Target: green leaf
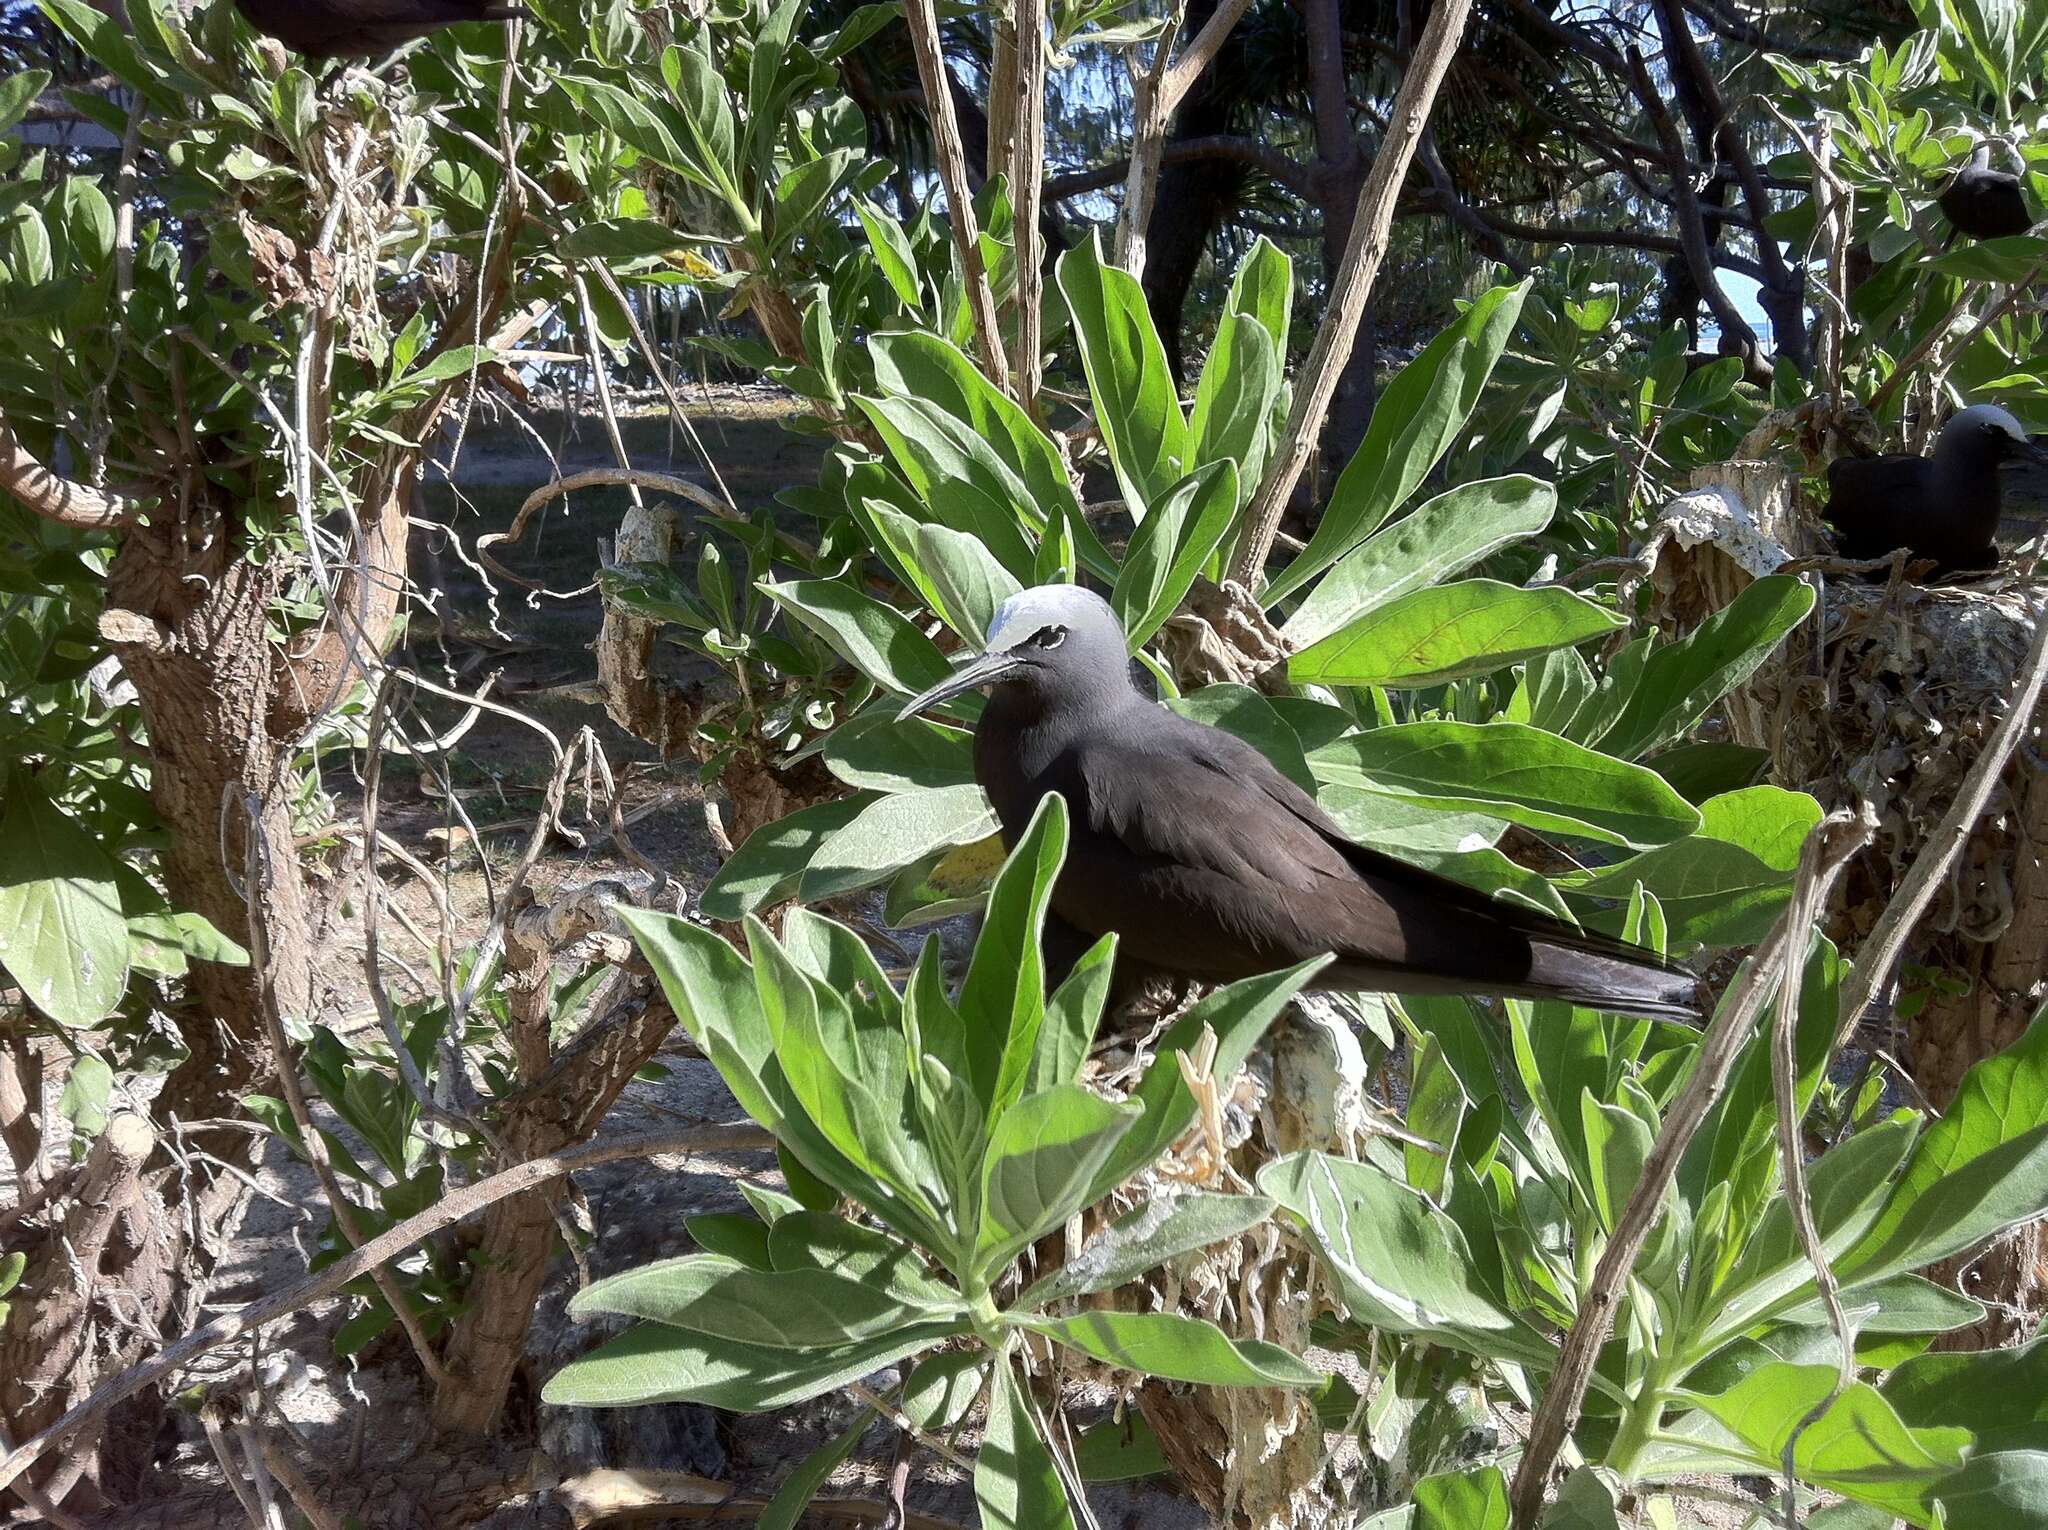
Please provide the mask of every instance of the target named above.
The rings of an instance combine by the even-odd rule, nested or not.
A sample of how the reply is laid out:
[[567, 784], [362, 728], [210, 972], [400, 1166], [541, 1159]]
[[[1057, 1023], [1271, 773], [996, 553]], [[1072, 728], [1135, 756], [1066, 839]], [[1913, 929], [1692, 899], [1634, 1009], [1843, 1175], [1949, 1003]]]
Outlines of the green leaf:
[[1293, 296], [1292, 261], [1270, 239], [1258, 236], [1233, 277], [1224, 305], [1224, 313], [1249, 315], [1257, 319], [1272, 340], [1276, 355], [1285, 356], [1290, 328]]
[[1570, 1473], [1542, 1522], [1543, 1530], [1621, 1530], [1613, 1496], [1593, 1466], [1581, 1466]]
[[761, 581], [759, 588], [821, 637], [865, 675], [885, 687], [912, 696], [936, 684], [950, 674], [950, 666], [936, 647], [902, 614], [839, 580], [802, 580], [785, 583]]
[[1170, 1260], [1236, 1237], [1269, 1218], [1277, 1203], [1264, 1196], [1224, 1194], [1193, 1190], [1175, 1194], [1158, 1194], [1113, 1221], [1067, 1264], [1036, 1282], [1017, 1299], [1017, 1309], [1032, 1309], [1127, 1284]]
[[847, 1429], [812, 1452], [793, 1470], [755, 1521], [755, 1530], [794, 1530], [813, 1500], [833, 1474], [851, 1455], [877, 1416], [872, 1407], [861, 1409]]
[[107, 1124], [114, 1080], [113, 1071], [105, 1061], [91, 1053], [82, 1053], [75, 1058], [58, 1098], [57, 1109], [60, 1116], [70, 1122], [74, 1131], [79, 1137], [91, 1139], [103, 1132]]
[[5, 811], [0, 813], [0, 964], [31, 1003], [57, 1024], [73, 1028], [93, 1025], [113, 1011], [127, 985], [130, 939], [115, 880], [115, 863], [103, 846], [47, 795], [36, 775], [18, 765], [5, 776]]
[[1056, 277], [1069, 309], [1100, 428], [1133, 519], [1140, 522], [1191, 466], [1189, 432], [1142, 288], [1134, 277], [1103, 262], [1098, 235], [1060, 257]]
[[[1265, 590], [1261, 599], [1269, 607], [1301, 588], [1368, 538], [1420, 485], [1462, 429], [1516, 325], [1529, 284], [1495, 288], [1486, 293], [1417, 355], [1379, 394], [1364, 442], [1341, 474], [1309, 545]], [[1317, 638], [1344, 624], [1341, 619], [1315, 634]], [[1368, 577], [1357, 588], [1371, 587]]]
[[1794, 576], [1772, 575], [1751, 582], [1729, 606], [1702, 621], [1684, 640], [1655, 648], [1612, 723], [1586, 743], [1628, 760], [1675, 742], [1694, 726], [1712, 704], [1746, 681], [1812, 609], [1815, 597], [1812, 587]]
[[710, 1254], [654, 1262], [590, 1285], [571, 1299], [570, 1314], [577, 1319], [604, 1313], [626, 1315], [764, 1348], [801, 1349], [848, 1347], [918, 1323], [955, 1315], [943, 1307], [905, 1302], [879, 1286], [823, 1269], [800, 1268], [765, 1272]]
[[1093, 1202], [1088, 1191], [1120, 1140], [1130, 1132], [1142, 1113], [1135, 1104], [1114, 1104], [1076, 1085], [1064, 1085], [1017, 1101], [994, 1123], [983, 1167], [982, 1222], [974, 1253], [975, 1268], [986, 1277], [998, 1273], [1031, 1243]]
[[1620, 616], [1558, 587], [1525, 589], [1489, 580], [1479, 579], [1427, 587], [1370, 610], [1341, 630], [1291, 658], [1288, 677], [1299, 683], [1421, 688], [1469, 675], [1491, 673], [1550, 650], [1577, 644], [1623, 626]]
[[1113, 979], [1117, 936], [1113, 933], [1100, 938], [1076, 963], [1049, 1001], [1039, 1028], [1032, 1063], [1022, 1086], [1022, 1094], [1036, 1094], [1057, 1085], [1076, 1082], [1089, 1055]]
[[1056, 445], [1015, 403], [994, 386], [961, 351], [936, 335], [913, 332], [877, 335], [869, 345], [879, 387], [887, 394], [920, 399], [960, 423], [961, 429], [987, 447], [1022, 488], [1027, 507], [1036, 519], [1075, 526], [1086, 559], [1097, 573], [1109, 578], [1115, 571], [1081, 516], [1081, 508]]
[[905, 1382], [901, 1400], [902, 1411], [917, 1427], [929, 1433], [947, 1434], [966, 1419], [984, 1386], [989, 1368], [988, 1352], [976, 1349], [936, 1355], [922, 1361]]
[[997, 1367], [988, 1419], [976, 1463], [974, 1486], [983, 1530], [1073, 1530], [1072, 1510], [1046, 1444], [1040, 1436], [1023, 1384], [1006, 1361]]
[[1745, 946], [1761, 940], [1789, 896], [1801, 846], [1820, 818], [1819, 804], [1809, 795], [1772, 786], [1757, 786], [1719, 796], [1700, 804], [1701, 826], [1695, 833], [1587, 876], [1563, 880], [1565, 891], [1608, 899], [1625, 898], [1638, 882], [1658, 898], [1667, 917], [1670, 944], [1675, 948]]
[[1166, 1312], [1136, 1313], [1098, 1309], [1067, 1318], [1038, 1318], [1023, 1320], [1024, 1327], [1096, 1359], [1142, 1375], [1212, 1386], [1314, 1388], [1326, 1377], [1280, 1346], [1255, 1339], [1232, 1339], [1209, 1321]]
[[1268, 452], [1274, 402], [1281, 387], [1281, 363], [1275, 341], [1258, 318], [1246, 313], [1224, 313], [1200, 378], [1189, 423], [1193, 464], [1211, 465], [1229, 461], [1236, 467], [1239, 486], [1256, 485]]
[[596, 260], [610, 262], [629, 262], [661, 255], [686, 246], [689, 237], [654, 219], [623, 218], [594, 220], [569, 231], [557, 241], [556, 251], [565, 261]]
[[50, 71], [32, 68], [10, 76], [0, 82], [0, 134], [10, 134], [52, 81]]
[[1426, 1477], [1416, 1484], [1414, 1530], [1507, 1530], [1510, 1511], [1506, 1478], [1498, 1467], [1486, 1466]]
[[1698, 829], [1701, 815], [1656, 774], [1526, 725], [1504, 722], [1477, 724], [1443, 721], [1372, 728], [1317, 750], [1308, 760], [1320, 783], [1415, 800], [1435, 808], [1475, 810], [1538, 830], [1644, 848], [1676, 840]]
[[880, 882], [932, 851], [979, 840], [996, 829], [995, 817], [980, 786], [969, 783], [885, 796], [866, 805], [852, 821], [834, 831], [818, 846], [800, 877], [798, 895], [806, 902], [817, 902]]
[[[1877, 1391], [1859, 1382], [1848, 1389], [1799, 1438], [1793, 1463], [1802, 1480], [1865, 1502], [1878, 1504], [1919, 1523], [1927, 1523], [1927, 1507], [1934, 1485], [1960, 1465], [1971, 1438], [1962, 1428], [1910, 1429]], [[1699, 1400], [1705, 1410], [1757, 1453], [1759, 1462], [1775, 1467], [1795, 1429], [1830, 1393], [1838, 1379], [1835, 1368], [1774, 1362], [1760, 1366], [1724, 1394]]]
[[1030, 1072], [1045, 1011], [1043, 930], [1055, 882], [1067, 850], [1069, 829], [1065, 798], [1049, 792], [1040, 802], [1028, 827], [997, 877], [959, 998], [959, 1013], [966, 1026], [970, 1083], [989, 1118], [996, 1118], [1017, 1098]]
[[1499, 1354], [1520, 1325], [1475, 1278], [1475, 1265], [1462, 1231], [1430, 1203], [1371, 1164], [1314, 1153], [1298, 1153], [1272, 1162], [1259, 1175], [1259, 1188], [1292, 1214], [1314, 1241], [1352, 1319], [1395, 1333], [1434, 1336], [1483, 1354]]
[[857, 158], [851, 148], [839, 148], [797, 165], [784, 174], [777, 183], [774, 194], [774, 242], [780, 247], [801, 234], [847, 180]]
[[1952, 1427], [1968, 1430], [1975, 1440], [1975, 1453], [2022, 1449], [2048, 1449], [2048, 1342], [2038, 1339], [2020, 1348], [1961, 1353], [1953, 1352], [1923, 1354], [1903, 1362], [1881, 1384], [1879, 1390], [1908, 1427]]
[[1862, 1283], [1899, 1271], [1919, 1268], [1967, 1249], [1998, 1232], [2048, 1211], [2048, 1025], [2038, 1016], [2008, 1049], [1971, 1067], [1948, 1110], [1923, 1132], [1881, 1213], [1857, 1246], [1838, 1261], [1838, 1273]]
[[1589, 1169], [1596, 1208], [1604, 1228], [1611, 1234], [1640, 1179], [1654, 1142], [1651, 1126], [1625, 1107], [1598, 1100], [1589, 1089], [1580, 1095]]
[[935, 609], [951, 628], [978, 651], [983, 645], [999, 606], [1023, 587], [996, 558], [977, 536], [933, 523], [916, 526], [912, 546], [914, 558], [935, 597]]
[[1369, 537], [1330, 571], [1282, 626], [1283, 635], [1298, 648], [1307, 649], [1356, 622], [1367, 613], [1460, 572], [1506, 546], [1525, 540], [1547, 527], [1556, 509], [1556, 489], [1531, 477], [1516, 475], [1458, 485]]
[[805, 808], [758, 828], [723, 865], [700, 894], [698, 908], [706, 917], [735, 922], [753, 912], [794, 894], [806, 868], [826, 840], [878, 800], [871, 792], [858, 792], [850, 796]]
[[943, 727], [926, 718], [898, 719], [895, 704], [887, 704], [835, 729], [825, 743], [821, 758], [833, 775], [850, 786], [885, 792], [900, 792], [970, 784], [974, 781], [971, 735], [954, 728]]
[[[862, 198], [855, 201], [854, 207], [868, 236], [870, 249], [885, 278], [902, 303], [913, 312], [921, 311], [922, 297], [915, 258], [901, 225], [892, 215]], [[877, 337], [877, 357], [883, 339], [892, 337]]]
[[1135, 653], [1172, 615], [1231, 525], [1237, 509], [1239, 477], [1236, 464], [1227, 459], [1207, 463], [1159, 497], [1134, 533], [1109, 599], [1125, 629], [1128, 648]]
[[1168, 1473], [1172, 1470], [1155, 1432], [1138, 1409], [1127, 1409], [1122, 1418], [1111, 1417], [1084, 1431], [1075, 1443], [1074, 1462], [1083, 1481], [1090, 1483], [1133, 1481]]
[[543, 1401], [554, 1406], [621, 1407], [661, 1402], [694, 1402], [734, 1411], [759, 1412], [803, 1402], [960, 1334], [963, 1324], [931, 1323], [895, 1331], [851, 1348], [802, 1350], [760, 1347], [645, 1321], [559, 1370], [544, 1387]]

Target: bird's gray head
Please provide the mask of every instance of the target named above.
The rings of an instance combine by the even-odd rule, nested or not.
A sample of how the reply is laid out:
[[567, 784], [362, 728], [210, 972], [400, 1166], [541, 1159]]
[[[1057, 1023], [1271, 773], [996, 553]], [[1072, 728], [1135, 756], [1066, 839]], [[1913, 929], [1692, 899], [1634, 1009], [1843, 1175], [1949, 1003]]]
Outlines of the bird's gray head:
[[2032, 443], [2017, 418], [2004, 408], [1990, 404], [1976, 404], [1959, 411], [1942, 428], [1936, 447], [1936, 456], [1958, 466], [1991, 468], [2008, 459], [2026, 459], [2048, 465], [2048, 452]]
[[908, 718], [961, 693], [989, 684], [1023, 687], [1051, 704], [1075, 701], [1094, 694], [1115, 695], [1131, 690], [1128, 653], [1123, 629], [1109, 603], [1100, 596], [1076, 585], [1046, 585], [1023, 590], [1003, 601], [990, 624], [982, 653], [964, 663], [945, 681], [905, 704], [899, 715]]

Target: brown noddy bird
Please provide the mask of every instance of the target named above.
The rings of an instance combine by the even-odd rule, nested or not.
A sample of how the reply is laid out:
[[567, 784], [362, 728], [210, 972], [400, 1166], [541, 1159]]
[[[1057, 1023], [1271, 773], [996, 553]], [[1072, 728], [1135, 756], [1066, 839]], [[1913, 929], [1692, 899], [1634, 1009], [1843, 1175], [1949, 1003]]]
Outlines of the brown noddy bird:
[[2034, 222], [2023, 193], [2020, 177], [2011, 171], [1991, 168], [1989, 144], [1979, 144], [1968, 163], [1958, 170], [1936, 201], [1953, 228], [1975, 240], [2026, 234]]
[[1667, 1018], [1695, 1017], [1694, 980], [1638, 947], [1590, 933], [1354, 843], [1301, 788], [1247, 742], [1159, 706], [1132, 684], [1123, 628], [1105, 599], [1077, 586], [1044, 586], [1014, 594], [996, 612], [984, 651], [901, 709], [906, 718], [984, 684], [993, 688], [974, 735], [975, 774], [995, 807], [1005, 845], [1014, 847], [1046, 792], [1059, 792], [1069, 809], [1070, 843], [1052, 898], [1046, 941], [1049, 983], [1099, 936], [1117, 933], [1120, 988], [1127, 965], [1215, 984], [1279, 970], [1319, 954], [1336, 954], [1314, 985], [1338, 990], [1498, 995], [1561, 1000], [1621, 1013]]
[[523, 5], [494, 0], [236, 0], [237, 7], [252, 27], [304, 55], [318, 59], [376, 57], [447, 26], [471, 22], [513, 20], [526, 14]]
[[1830, 496], [1822, 517], [1839, 532], [1838, 542], [1845, 557], [1877, 560], [1902, 547], [1937, 563], [1936, 576], [1995, 569], [2001, 556], [1996, 542], [2003, 505], [1999, 467], [2013, 459], [2048, 464], [2048, 451], [2032, 443], [2016, 418], [1999, 405], [1979, 404], [1961, 410], [1943, 426], [1931, 457], [1900, 454], [1835, 460], [1828, 468]]

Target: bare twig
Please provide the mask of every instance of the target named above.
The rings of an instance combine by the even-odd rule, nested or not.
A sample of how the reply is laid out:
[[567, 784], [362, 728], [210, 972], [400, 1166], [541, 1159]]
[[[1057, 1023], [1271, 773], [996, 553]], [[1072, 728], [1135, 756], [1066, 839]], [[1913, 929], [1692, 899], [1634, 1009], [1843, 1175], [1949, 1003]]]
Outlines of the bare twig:
[[253, 1530], [267, 1530], [263, 1516], [250, 1485], [228, 1439], [220, 1403], [211, 1399], [200, 1408], [200, 1420], [210, 1447], [220, 1467], [224, 1478], [240, 1504]]
[[258, 1429], [256, 1436], [262, 1459], [270, 1472], [314, 1530], [345, 1530], [344, 1523], [320, 1498], [312, 1483], [300, 1469], [288, 1451], [266, 1430]]
[[934, 0], [905, 0], [907, 19], [928, 109], [940, 174], [947, 193], [951, 234], [960, 258], [983, 366], [995, 386], [1008, 392], [1008, 377], [995, 301], [980, 246], [980, 231], [970, 192], [964, 154], [938, 28]]
[[1382, 142], [1360, 196], [1345, 257], [1332, 290], [1329, 307], [1297, 387], [1285, 437], [1247, 511], [1247, 528], [1231, 564], [1229, 580], [1255, 590], [1289, 499], [1306, 466], [1354, 342], [1386, 250], [1398, 194], [1469, 15], [1471, 0], [1445, 0], [1434, 8], [1394, 101], [1388, 134]]
[[[276, 1060], [277, 1078], [305, 1152], [341, 1232], [353, 1247], [363, 1243], [363, 1230], [355, 1206], [345, 1194], [332, 1167], [324, 1140], [310, 1114], [296, 1054], [283, 1028], [273, 971], [268, 961], [265, 890], [275, 873], [261, 821], [262, 804], [254, 794], [244, 794], [240, 802], [246, 817], [245, 893], [251, 968], [255, 974], [261, 1018]], [[403, 1328], [427, 1376], [438, 1386], [448, 1383], [448, 1376], [410, 1303], [386, 1269], [372, 1271], [373, 1282]], [[371, 887], [369, 896], [374, 901], [382, 889]], [[404, 1052], [402, 1035], [397, 1050]]]
[[675, 1153], [763, 1151], [774, 1146], [773, 1136], [751, 1123], [732, 1123], [637, 1135], [531, 1160], [450, 1192], [439, 1202], [348, 1253], [319, 1272], [208, 1323], [166, 1347], [157, 1357], [109, 1378], [86, 1399], [0, 1461], [0, 1490], [11, 1486], [28, 1467], [85, 1427], [102, 1419], [123, 1400], [159, 1382], [214, 1349], [329, 1296], [426, 1239], [504, 1199], [568, 1174], [613, 1161]]
[[1950, 809], [1927, 839], [1861, 949], [1842, 988], [1836, 1046], [1847, 1040], [1873, 998], [1885, 985], [1917, 923], [1938, 892], [1990, 800], [2006, 765], [2033, 727], [2048, 674], [2048, 608], [2036, 608], [2036, 633], [2005, 715], [1966, 775]]
[[1622, 1291], [1643, 1245], [1661, 1213], [1664, 1195], [1690, 1142], [1725, 1086], [1726, 1078], [1775, 984], [1798, 968], [1807, 949], [1814, 920], [1843, 868], [1874, 832], [1874, 822], [1842, 810], [1824, 820], [1805, 841], [1792, 899], [1741, 973], [1701, 1040], [1691, 1074], [1668, 1114], [1632, 1194], [1596, 1267], [1532, 1425], [1512, 1491], [1516, 1530], [1535, 1530], [1541, 1516], [1549, 1474], [1575, 1423], [1596, 1359], [1610, 1332]]
[[1042, 256], [1039, 224], [1044, 176], [1044, 112], [1046, 39], [1044, 0], [1016, 0], [1015, 13], [1017, 113], [1011, 146], [1010, 178], [1017, 277], [1017, 326], [1012, 362], [1012, 379], [1016, 400], [1026, 413], [1035, 416], [1042, 369]]

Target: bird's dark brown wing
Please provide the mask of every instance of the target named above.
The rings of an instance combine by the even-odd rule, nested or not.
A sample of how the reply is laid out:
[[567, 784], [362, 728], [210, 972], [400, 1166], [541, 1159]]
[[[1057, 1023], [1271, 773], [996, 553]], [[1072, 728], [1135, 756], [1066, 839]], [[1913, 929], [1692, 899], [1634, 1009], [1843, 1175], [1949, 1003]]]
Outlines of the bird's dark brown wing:
[[1509, 903], [1351, 842], [1310, 797], [1249, 745], [1227, 734], [1162, 713], [1141, 735], [1081, 745], [1064, 792], [1074, 810], [1073, 842], [1055, 902], [1060, 914], [1083, 930], [1118, 929], [1125, 953], [1163, 969], [1219, 980], [1244, 976], [1330, 952], [1339, 958], [1326, 974], [1329, 986], [1558, 996], [1682, 1014], [1685, 982], [1645, 952]]

